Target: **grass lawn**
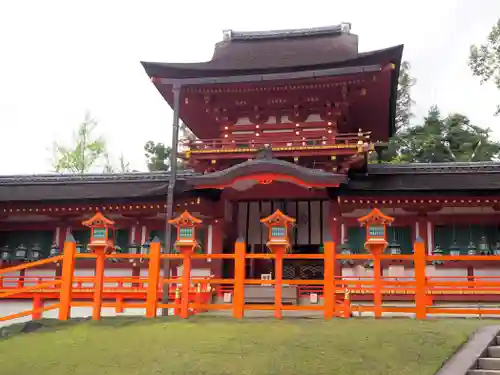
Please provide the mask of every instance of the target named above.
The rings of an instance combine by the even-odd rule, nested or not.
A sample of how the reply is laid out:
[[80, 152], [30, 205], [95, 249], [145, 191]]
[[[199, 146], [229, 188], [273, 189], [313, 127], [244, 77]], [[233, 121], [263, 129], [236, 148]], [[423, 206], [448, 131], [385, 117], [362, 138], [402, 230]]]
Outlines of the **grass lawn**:
[[151, 375], [155, 374], [238, 375], [294, 375], [324, 375], [433, 375], [442, 364], [469, 336], [478, 326], [492, 323], [487, 321], [458, 319], [450, 320], [418, 321], [409, 319], [389, 319], [381, 320], [363, 319], [323, 321], [319, 319], [291, 319], [280, 321], [261, 319], [236, 320], [221, 318], [196, 317], [186, 321], [168, 317], [148, 321], [138, 318], [110, 318], [97, 323], [89, 321], [50, 324], [36, 332], [25, 334], [15, 334], [0, 342], [0, 375]]

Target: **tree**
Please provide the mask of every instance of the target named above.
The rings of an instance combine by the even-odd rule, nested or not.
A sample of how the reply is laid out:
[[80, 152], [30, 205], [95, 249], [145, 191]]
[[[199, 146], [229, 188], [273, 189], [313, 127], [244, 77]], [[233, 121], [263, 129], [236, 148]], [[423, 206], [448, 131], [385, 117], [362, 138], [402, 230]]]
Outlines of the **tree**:
[[413, 117], [412, 107], [415, 103], [411, 96], [411, 89], [416, 83], [416, 79], [410, 75], [410, 69], [411, 67], [409, 62], [403, 61], [401, 65], [398, 82], [395, 123], [396, 133], [403, 129], [407, 128], [409, 126], [411, 117]]
[[170, 159], [171, 147], [166, 146], [162, 143], [156, 143], [152, 141], [148, 141], [144, 146], [145, 154], [147, 161], [147, 166], [149, 171], [169, 171], [170, 167]]
[[[492, 81], [500, 91], [500, 18], [492, 29], [488, 36], [486, 43], [478, 46], [474, 45], [470, 46], [469, 65], [472, 71], [473, 75], [481, 78], [481, 84]], [[500, 115], [500, 103], [497, 107], [495, 115]]]
[[431, 107], [423, 124], [406, 129], [397, 139], [398, 155], [391, 161], [395, 163], [404, 163], [417, 162], [421, 163], [448, 162], [489, 161], [497, 159], [500, 153], [500, 143], [490, 140], [491, 130], [472, 125], [467, 117], [459, 113], [451, 114], [443, 119], [437, 106]]
[[[170, 161], [171, 147], [167, 146], [163, 143], [156, 143], [152, 141], [148, 141], [144, 147], [147, 164], [149, 171], [170, 171]], [[182, 149], [183, 144], [189, 141], [193, 141], [197, 139], [193, 132], [183, 123], [180, 123], [180, 134], [179, 141], [180, 149]], [[184, 160], [178, 159], [177, 164], [178, 170], [186, 169], [187, 166]]]
[[105, 164], [103, 171], [105, 173], [122, 173], [137, 172], [136, 170], [132, 171], [131, 171], [130, 167], [130, 163], [126, 161], [123, 154], [121, 154], [119, 159], [118, 161], [119, 165], [116, 168], [110, 157], [108, 153], [104, 154]]
[[77, 131], [74, 135], [73, 140], [73, 146], [69, 147], [64, 146], [56, 142], [54, 144], [54, 154], [53, 165], [56, 172], [87, 173], [106, 155], [106, 144], [104, 139], [100, 136], [96, 137], [94, 133], [98, 124], [96, 120], [91, 117], [90, 113], [87, 112], [83, 121], [79, 126]]
[[[416, 79], [412, 76], [410, 71], [411, 67], [410, 63], [406, 61], [403, 61], [400, 68], [398, 83], [396, 104], [395, 127], [396, 132], [390, 140], [387, 149], [382, 152], [382, 160], [386, 162], [397, 162], [398, 153], [401, 146], [400, 134], [408, 129], [410, 125], [410, 120], [413, 116], [412, 108], [415, 103], [411, 96], [411, 89], [416, 83]], [[371, 162], [375, 162], [375, 159], [373, 155]]]

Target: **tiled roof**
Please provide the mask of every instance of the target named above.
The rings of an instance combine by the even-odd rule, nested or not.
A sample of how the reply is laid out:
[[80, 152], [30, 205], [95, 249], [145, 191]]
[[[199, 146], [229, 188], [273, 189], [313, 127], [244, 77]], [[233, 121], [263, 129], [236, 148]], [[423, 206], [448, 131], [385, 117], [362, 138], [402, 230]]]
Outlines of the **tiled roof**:
[[[60, 175], [28, 175], [0, 176], [0, 202], [33, 201], [53, 201], [115, 199], [128, 199], [166, 196], [169, 173], [165, 172], [151, 172], [147, 173]], [[471, 191], [487, 193], [496, 190], [500, 191], [500, 163], [485, 162], [483, 163], [457, 163], [411, 164], [394, 165], [390, 164], [369, 164], [367, 174], [351, 174], [346, 184], [340, 185], [339, 194], [362, 192], [426, 191], [430, 192], [449, 191]], [[207, 177], [191, 172], [180, 172], [175, 190], [179, 194], [191, 188], [187, 180], [202, 181]], [[319, 178], [324, 179], [325, 172], [311, 171], [308, 176], [315, 179]], [[228, 172], [224, 172], [217, 178], [226, 178]]]
[[226, 169], [208, 174], [186, 177], [187, 183], [192, 186], [207, 186], [230, 185], [235, 178], [258, 174], [273, 173], [279, 173], [296, 177], [302, 181], [315, 185], [330, 186], [335, 186], [348, 180], [346, 175], [311, 169], [289, 162], [277, 159], [269, 158], [261, 158], [259, 159], [251, 160], [238, 164]]
[[392, 62], [399, 66], [403, 49], [402, 45], [384, 49], [359, 53], [358, 48], [358, 36], [350, 33], [350, 24], [346, 23], [340, 25], [302, 29], [259, 31], [239, 31], [227, 30], [223, 32], [224, 38], [215, 45], [212, 59], [204, 62], [186, 63], [141, 62], [150, 77], [157, 77], [177, 79], [226, 76], [233, 75], [247, 75], [268, 73], [293, 72], [300, 70], [310, 70], [379, 64], [385, 64]]

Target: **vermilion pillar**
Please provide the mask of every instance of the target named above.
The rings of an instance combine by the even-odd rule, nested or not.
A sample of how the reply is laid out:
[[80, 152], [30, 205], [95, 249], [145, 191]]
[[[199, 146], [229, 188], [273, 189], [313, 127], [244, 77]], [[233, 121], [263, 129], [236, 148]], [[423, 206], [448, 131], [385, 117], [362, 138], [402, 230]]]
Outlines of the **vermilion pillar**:
[[[224, 224], [224, 220], [217, 219], [212, 222], [211, 227], [212, 225], [211, 234], [211, 250], [212, 254], [219, 254], [223, 252], [224, 233], [223, 232]], [[212, 272], [217, 278], [222, 277], [222, 267], [223, 259], [213, 259], [211, 267]], [[210, 233], [206, 235], [210, 237]], [[210, 238], [206, 239], [210, 241]]]
[[417, 224], [418, 229], [418, 233], [417, 231], [415, 231], [415, 235], [414, 242], [418, 239], [423, 239], [425, 248], [428, 255], [432, 255], [432, 250], [429, 246], [428, 236], [429, 236], [428, 230], [427, 219], [426, 215], [424, 214], [419, 214], [417, 220], [418, 226]]
[[337, 244], [341, 244], [343, 239], [342, 240], [340, 231], [341, 221], [341, 214], [339, 204], [335, 201], [331, 201], [330, 206], [328, 218], [329, 218], [330, 234], [332, 241]]

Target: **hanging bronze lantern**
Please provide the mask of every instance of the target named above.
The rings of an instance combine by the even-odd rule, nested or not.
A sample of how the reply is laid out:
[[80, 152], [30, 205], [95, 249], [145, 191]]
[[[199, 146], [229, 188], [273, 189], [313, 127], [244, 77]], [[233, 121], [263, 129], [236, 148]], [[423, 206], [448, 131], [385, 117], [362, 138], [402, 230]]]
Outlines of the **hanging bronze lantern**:
[[53, 243], [50, 249], [49, 255], [50, 257], [54, 257], [60, 255], [60, 250], [57, 244], [55, 243]]
[[[343, 240], [345, 241], [338, 247], [339, 252], [343, 255], [351, 255], [352, 253], [351, 248], [347, 240]], [[351, 265], [351, 267], [354, 263], [355, 262], [351, 259], [341, 259], [340, 262], [343, 265]]]
[[401, 253], [401, 247], [399, 243], [395, 241], [392, 241], [388, 246], [386, 250], [389, 254], [394, 255], [400, 255]]
[[485, 236], [482, 236], [479, 243], [478, 248], [480, 254], [483, 255], [489, 255], [491, 254], [491, 250], [489, 247], [488, 241], [487, 240]]
[[495, 246], [493, 250], [493, 255], [495, 255], [500, 256], [500, 240], [498, 240], [495, 245]]
[[28, 261], [36, 261], [40, 259], [41, 257], [41, 248], [39, 244], [35, 243], [30, 250], [28, 255], [27, 257]]
[[12, 255], [11, 250], [8, 246], [9, 245], [6, 245], [1, 248], [0, 249], [0, 260], [3, 262], [9, 262], [11, 258]]
[[[436, 244], [436, 245], [433, 251], [433, 255], [438, 256], [443, 256], [443, 252], [444, 253], [440, 246], [441, 245]], [[434, 265], [440, 265], [444, 264], [444, 261], [442, 260], [433, 260], [432, 263]]]
[[24, 261], [26, 258], [27, 252], [27, 248], [22, 244], [21, 244], [17, 246], [14, 252], [13, 260]]
[[473, 241], [470, 241], [470, 242], [467, 249], [468, 251], [468, 255], [476, 255], [477, 253], [477, 248]]
[[459, 247], [455, 239], [449, 248], [448, 251], [450, 256], [459, 256], [460, 254], [460, 245]]

